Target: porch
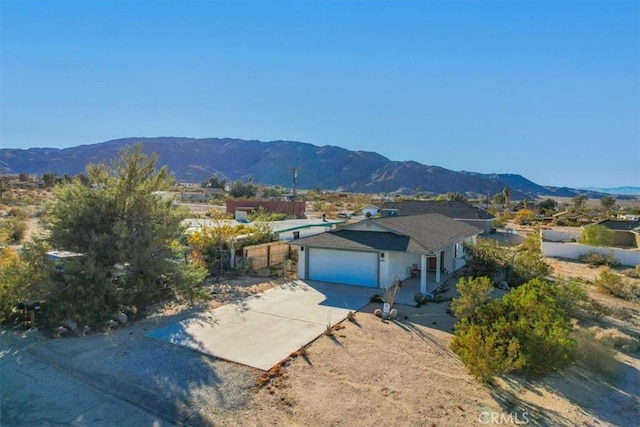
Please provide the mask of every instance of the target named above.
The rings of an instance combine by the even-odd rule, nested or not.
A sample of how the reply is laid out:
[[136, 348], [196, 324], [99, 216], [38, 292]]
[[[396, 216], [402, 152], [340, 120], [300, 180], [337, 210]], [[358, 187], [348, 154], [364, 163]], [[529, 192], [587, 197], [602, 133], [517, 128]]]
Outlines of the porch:
[[[402, 281], [402, 285], [396, 297], [395, 303], [414, 306], [416, 303], [414, 299], [415, 295], [420, 292], [420, 278], [408, 278]], [[447, 283], [455, 285], [450, 279], [455, 276], [455, 272], [451, 273], [440, 273], [440, 283], [436, 282], [436, 272], [427, 272], [426, 285], [427, 294], [432, 294], [437, 289]]]

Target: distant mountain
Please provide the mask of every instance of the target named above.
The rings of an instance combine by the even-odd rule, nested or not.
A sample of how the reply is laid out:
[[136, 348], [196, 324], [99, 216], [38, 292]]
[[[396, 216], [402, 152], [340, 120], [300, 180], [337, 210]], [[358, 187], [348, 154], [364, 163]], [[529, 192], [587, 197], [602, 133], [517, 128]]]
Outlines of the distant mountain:
[[352, 151], [335, 146], [319, 146], [295, 141], [273, 141], [269, 142], [224, 138], [208, 138], [204, 139], [169, 137], [152, 138], [126, 138], [62, 149], [48, 148], [14, 149], [0, 149], [0, 168], [3, 173], [18, 173], [41, 174], [47, 172], [72, 175], [84, 172], [87, 164], [107, 161], [116, 157], [122, 148], [137, 143], [143, 144], [145, 153], [157, 153], [160, 165], [167, 165], [178, 181], [199, 183], [215, 175], [228, 181], [253, 179], [258, 183], [290, 187], [292, 180], [291, 167], [299, 168], [298, 187], [312, 189], [318, 188], [371, 193], [399, 193], [403, 194], [460, 192], [472, 196], [492, 195], [509, 186], [514, 200], [542, 196], [572, 196], [582, 192], [574, 189], [543, 187], [515, 174], [486, 174], [453, 171], [437, 166], [425, 165], [412, 161], [393, 161], [374, 152]]
[[590, 187], [580, 188], [580, 190], [593, 191], [597, 192], [610, 194], [615, 195], [640, 195], [640, 187], [622, 186], [624, 187], [612, 187], [606, 188], [594, 187]]

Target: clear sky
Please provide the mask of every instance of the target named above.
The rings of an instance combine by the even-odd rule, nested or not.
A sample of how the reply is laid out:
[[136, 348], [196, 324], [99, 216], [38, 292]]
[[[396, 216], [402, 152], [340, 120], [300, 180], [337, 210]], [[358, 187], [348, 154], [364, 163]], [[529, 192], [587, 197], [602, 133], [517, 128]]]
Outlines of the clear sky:
[[393, 160], [409, 160], [461, 171], [519, 173], [540, 184], [562, 186], [640, 186], [640, 0], [542, 1], [172, 1], [114, 0], [110, 1], [0, 0], [0, 146], [4, 148], [66, 147], [134, 136], [232, 137], [267, 141], [282, 139], [377, 152]]

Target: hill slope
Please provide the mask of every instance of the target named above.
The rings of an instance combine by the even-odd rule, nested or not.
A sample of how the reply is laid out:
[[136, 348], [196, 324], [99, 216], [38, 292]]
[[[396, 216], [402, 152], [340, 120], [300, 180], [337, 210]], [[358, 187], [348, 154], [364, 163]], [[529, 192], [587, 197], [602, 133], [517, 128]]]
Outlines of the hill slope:
[[169, 137], [152, 138], [124, 138], [96, 144], [60, 149], [48, 148], [0, 149], [0, 167], [3, 173], [20, 173], [41, 174], [47, 172], [73, 175], [84, 172], [86, 164], [107, 161], [117, 156], [120, 148], [142, 142], [145, 152], [158, 154], [160, 164], [166, 165], [179, 181], [202, 182], [214, 175], [230, 180], [253, 178], [256, 182], [272, 185], [290, 186], [292, 178], [290, 168], [299, 167], [298, 186], [304, 188], [341, 189], [345, 191], [376, 193], [400, 192], [405, 194], [458, 192], [480, 195], [492, 195], [507, 187], [511, 188], [513, 198], [560, 195], [569, 196], [577, 194], [577, 190], [563, 189], [562, 194], [558, 194], [553, 189], [540, 186], [519, 175], [507, 174], [485, 174], [452, 171], [441, 167], [425, 165], [412, 161], [392, 161], [382, 155], [372, 152], [347, 150], [336, 146], [316, 146], [311, 144], [291, 141], [276, 141], [266, 142], [226, 138], [208, 138], [204, 139]]

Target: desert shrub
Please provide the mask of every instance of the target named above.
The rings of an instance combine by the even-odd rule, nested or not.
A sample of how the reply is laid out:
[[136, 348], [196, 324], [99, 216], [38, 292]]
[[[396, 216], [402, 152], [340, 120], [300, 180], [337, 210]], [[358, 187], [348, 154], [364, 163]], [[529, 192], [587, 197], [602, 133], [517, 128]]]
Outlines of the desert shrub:
[[603, 254], [596, 251], [589, 251], [581, 255], [577, 258], [582, 262], [586, 263], [593, 267], [602, 266], [608, 266], [613, 267], [619, 265], [618, 260], [611, 254]]
[[20, 220], [25, 220], [27, 219], [29, 215], [28, 215], [27, 211], [21, 208], [13, 207], [15, 208], [11, 208], [7, 213], [7, 216], [10, 217], [16, 218]]
[[638, 266], [637, 264], [634, 268], [625, 270], [624, 273], [628, 277], [640, 279], [640, 263]]
[[202, 286], [202, 285], [208, 274], [207, 268], [200, 263], [191, 263], [189, 264], [181, 264], [171, 282], [171, 286], [174, 291], [179, 297], [187, 299], [192, 305], [195, 301], [205, 299], [209, 294], [206, 288]]
[[622, 276], [609, 270], [604, 270], [594, 282], [597, 291], [604, 294], [608, 294], [623, 299], [633, 301], [640, 299], [640, 286], [635, 281], [627, 280]]
[[594, 339], [592, 335], [585, 331], [579, 331], [573, 334], [576, 344], [577, 361], [590, 370], [597, 373], [610, 377], [617, 375], [619, 371], [619, 363], [615, 356], [615, 351], [607, 345]]
[[8, 218], [2, 218], [0, 224], [0, 241], [4, 241], [13, 244], [21, 242], [24, 237], [26, 231], [27, 225], [26, 220], [22, 219], [18, 217], [10, 217]]
[[453, 299], [451, 305], [454, 316], [461, 319], [472, 315], [479, 306], [485, 303], [488, 299], [489, 295], [493, 290], [492, 283], [488, 277], [468, 278], [461, 277], [457, 284], [457, 289], [460, 294], [460, 298]]
[[525, 251], [517, 254], [513, 260], [513, 264], [507, 279], [508, 284], [512, 287], [517, 287], [533, 279], [547, 277], [551, 272], [551, 268], [544, 258], [541, 252]]
[[627, 334], [626, 334], [619, 330], [614, 328], [609, 328], [605, 329], [595, 326], [590, 328], [589, 329], [589, 333], [598, 341], [614, 349], [627, 353], [632, 353], [640, 349], [640, 341], [636, 338]]
[[470, 275], [474, 277], [488, 277], [492, 279], [503, 271], [505, 267], [512, 260], [512, 255], [508, 249], [498, 246], [494, 241], [480, 240], [474, 244], [465, 243], [464, 247], [464, 251], [467, 264], [467, 268]]
[[515, 371], [522, 371], [532, 374], [542, 374], [565, 366], [570, 363], [575, 346], [575, 342], [571, 335], [572, 328], [565, 309], [556, 303], [563, 298], [556, 287], [541, 280], [535, 279], [510, 292], [498, 300], [489, 300], [475, 307], [472, 313], [462, 317], [455, 327], [455, 332], [451, 347], [460, 357], [471, 373], [482, 381], [491, 382], [495, 375]]
[[615, 234], [614, 231], [602, 225], [598, 224], [592, 224], [585, 227], [582, 236], [581, 242], [584, 244], [594, 246], [611, 246], [615, 238]]

